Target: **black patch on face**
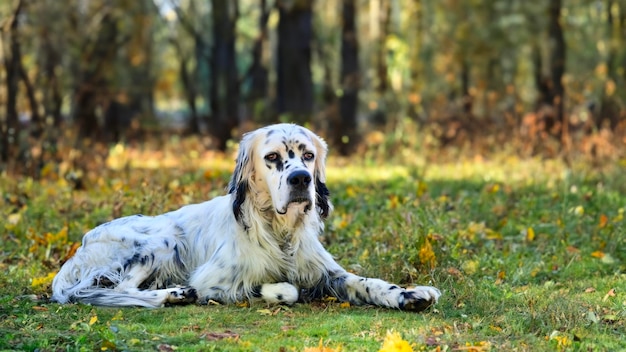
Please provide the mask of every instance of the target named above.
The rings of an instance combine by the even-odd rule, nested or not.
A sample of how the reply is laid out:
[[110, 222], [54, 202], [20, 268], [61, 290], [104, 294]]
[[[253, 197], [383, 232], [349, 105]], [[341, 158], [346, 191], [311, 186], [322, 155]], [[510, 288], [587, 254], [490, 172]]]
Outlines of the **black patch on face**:
[[306, 145], [304, 144], [299, 144], [298, 149], [299, 151], [304, 152], [305, 148], [306, 150]]
[[247, 181], [241, 181], [237, 186], [233, 202], [233, 212], [235, 217], [238, 222], [241, 222], [242, 213], [241, 208], [245, 200], [246, 195], [248, 187]]
[[329, 215], [330, 211], [330, 206], [328, 196], [329, 198], [330, 193], [328, 189], [325, 184], [318, 179], [316, 179], [315, 189], [316, 193], [316, 204], [318, 208], [320, 216], [324, 219]]
[[279, 153], [276, 153], [277, 155], [276, 159], [272, 160], [265, 160], [266, 165], [271, 171], [271, 164], [275, 164], [277, 171], [282, 172], [284, 167], [283, 163], [282, 158]]
[[295, 154], [293, 150], [289, 150], [288, 153], [289, 158], [294, 158], [295, 156]]

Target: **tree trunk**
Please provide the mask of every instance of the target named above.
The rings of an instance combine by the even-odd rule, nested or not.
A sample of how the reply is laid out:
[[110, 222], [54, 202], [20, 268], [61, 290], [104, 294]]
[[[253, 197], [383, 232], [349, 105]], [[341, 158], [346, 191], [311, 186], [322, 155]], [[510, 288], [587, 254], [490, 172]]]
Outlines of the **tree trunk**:
[[391, 0], [380, 0], [377, 2], [371, 2], [369, 6], [376, 6], [377, 4], [381, 7], [376, 10], [381, 30], [380, 30], [376, 39], [376, 56], [375, 60], [376, 64], [376, 84], [375, 88], [377, 95], [378, 102], [376, 110], [373, 113], [372, 122], [377, 125], [384, 126], [388, 123], [388, 114], [386, 101], [386, 97], [389, 85], [386, 45], [385, 43], [390, 31], [391, 15]]
[[277, 110], [279, 114], [286, 113], [290, 114], [294, 121], [302, 124], [308, 121], [312, 112], [313, 104], [313, 87], [311, 70], [310, 66], [311, 62], [312, 18], [312, 1], [300, 1], [292, 2], [277, 0], [280, 18], [278, 26], [278, 42], [277, 77]]
[[218, 149], [225, 150], [227, 141], [231, 138], [231, 132], [238, 124], [239, 83], [236, 63], [235, 40], [235, 28], [238, 15], [237, 1], [212, 0], [213, 22], [213, 30], [214, 36], [210, 66], [211, 70], [211, 110], [212, 115], [210, 126], [210, 134], [215, 138]]
[[108, 66], [113, 60], [117, 49], [117, 45], [113, 45], [118, 39], [117, 22], [115, 18], [112, 14], [112, 10], [108, 8], [101, 21], [101, 26], [96, 38], [93, 43], [85, 43], [80, 64], [79, 77], [74, 99], [75, 108], [74, 113], [78, 126], [79, 132], [79, 136], [88, 139], [97, 139], [103, 136], [100, 124], [98, 123], [96, 111], [97, 106], [108, 92], [106, 90], [110, 82], [107, 78], [107, 73], [110, 71]]
[[565, 92], [562, 80], [565, 71], [566, 49], [563, 31], [560, 23], [561, 5], [561, 0], [550, 0], [549, 9], [549, 30], [548, 30], [550, 49], [551, 71], [551, 77], [549, 89], [549, 99], [555, 110], [556, 118], [561, 128], [557, 128], [556, 135], [559, 139], [566, 138], [568, 133], [568, 124], [565, 117], [564, 110], [564, 96]]
[[[248, 112], [251, 116], [253, 120], [261, 122], [268, 122], [266, 114], [262, 113], [267, 111], [266, 104], [262, 103], [268, 97], [269, 75], [269, 71], [263, 59], [263, 53], [266, 49], [268, 37], [267, 23], [270, 15], [270, 11], [267, 7], [266, 0], [260, 0], [259, 6], [261, 13], [259, 18], [258, 29], [259, 33], [255, 39], [252, 51], [252, 62], [244, 77], [244, 80], [250, 80], [250, 85], [246, 100], [248, 107]], [[260, 102], [263, 106], [260, 110], [257, 106]]]
[[[340, 135], [340, 139], [335, 141], [339, 147], [339, 152], [343, 155], [347, 155], [353, 152], [355, 147], [358, 143], [357, 120], [358, 97], [360, 81], [359, 72], [358, 41], [356, 26], [356, 11], [355, 0], [344, 0], [342, 13], [343, 17], [341, 56], [341, 77], [342, 93], [339, 100], [339, 107], [341, 122], [339, 127], [335, 133], [335, 140]], [[344, 140], [343, 136], [348, 138]]]
[[1, 157], [3, 162], [7, 162], [13, 157], [15, 153], [14, 149], [17, 144], [17, 140], [19, 133], [19, 123], [17, 107], [17, 103], [19, 76], [20, 56], [19, 41], [17, 37], [18, 22], [18, 18], [23, 7], [23, 1], [19, 1], [8, 28], [8, 33], [9, 51], [5, 56], [4, 62], [6, 75], [6, 120], [2, 127]]
[[413, 16], [414, 20], [413, 22], [415, 27], [409, 27], [415, 30], [411, 43], [410, 48], [411, 55], [410, 68], [411, 89], [408, 95], [408, 115], [413, 119], [418, 120], [422, 114], [421, 103], [421, 92], [422, 88], [420, 82], [423, 71], [422, 40], [423, 22], [423, 17], [422, 0], [414, 0], [413, 3], [414, 11]]
[[[600, 110], [594, 122], [596, 127], [600, 128], [605, 125], [613, 130], [619, 125], [620, 103], [616, 93], [619, 80], [618, 70], [620, 69], [618, 61], [619, 53], [619, 49], [623, 47], [623, 37], [624, 33], [623, 22], [614, 19], [612, 8], [616, 2], [613, 0], [607, 0], [607, 36], [609, 39], [609, 48], [606, 61], [607, 69], [607, 80], [602, 91]], [[621, 16], [626, 16], [623, 12], [626, 8], [620, 10]]]
[[470, 93], [470, 69], [471, 69], [469, 61], [467, 58], [462, 58], [461, 67], [461, 81], [462, 107], [463, 111], [466, 116], [470, 116], [472, 113], [473, 99]]

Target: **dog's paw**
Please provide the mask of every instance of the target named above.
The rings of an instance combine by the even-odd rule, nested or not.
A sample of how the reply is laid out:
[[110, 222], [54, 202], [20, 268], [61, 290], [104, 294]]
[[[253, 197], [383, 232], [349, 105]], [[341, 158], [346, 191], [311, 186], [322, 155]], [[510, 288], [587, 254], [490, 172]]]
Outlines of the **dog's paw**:
[[285, 282], [277, 283], [263, 284], [260, 289], [260, 293], [259, 295], [266, 303], [271, 304], [278, 304], [293, 305], [298, 299], [299, 294], [298, 289], [294, 286], [290, 284]]
[[167, 302], [169, 304], [188, 304], [196, 302], [198, 298], [198, 295], [196, 289], [189, 287], [177, 287], [168, 291]]
[[437, 288], [428, 286], [418, 286], [402, 292], [399, 301], [399, 309], [408, 311], [419, 312], [424, 310], [436, 303], [441, 295], [441, 292]]

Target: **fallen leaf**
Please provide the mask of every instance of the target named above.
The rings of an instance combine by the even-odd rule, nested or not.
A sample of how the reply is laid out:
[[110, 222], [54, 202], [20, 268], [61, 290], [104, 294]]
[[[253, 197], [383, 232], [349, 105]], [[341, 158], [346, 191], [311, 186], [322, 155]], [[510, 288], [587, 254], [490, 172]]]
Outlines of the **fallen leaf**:
[[101, 349], [102, 351], [113, 350], [117, 350], [117, 347], [115, 343], [111, 341], [107, 340], [105, 340], [102, 342]]
[[205, 334], [200, 335], [200, 337], [209, 341], [215, 341], [225, 339], [232, 339], [236, 340], [239, 339], [240, 335], [236, 333], [229, 330], [225, 331], [221, 333], [211, 332], [203, 333]]
[[317, 347], [306, 347], [303, 352], [340, 352], [341, 350], [341, 346], [336, 349], [334, 349], [329, 347], [323, 346], [323, 341], [321, 338], [320, 341]]
[[98, 321], [98, 317], [94, 315], [94, 316], [91, 317], [89, 321], [89, 324], [90, 326], [94, 324]]
[[535, 233], [533, 228], [532, 227], [528, 227], [526, 234], [526, 238], [528, 242], [530, 242], [534, 241], [535, 237]]
[[167, 344], [159, 344], [157, 348], [159, 350], [157, 351], [167, 352], [171, 352], [176, 350], [177, 348], [176, 346], [172, 346]]
[[379, 352], [411, 352], [414, 350], [411, 346], [408, 341], [404, 340], [398, 332], [388, 331], [386, 336], [380, 349]]
[[591, 253], [591, 255], [592, 257], [601, 259], [602, 258], [605, 256], [605, 253], [601, 251], [595, 251]]
[[458, 269], [453, 267], [450, 267], [446, 269], [446, 270], [448, 274], [454, 277], [459, 278], [463, 277], [463, 276], [462, 272]]
[[596, 291], [597, 290], [593, 287], [589, 287], [585, 289], [584, 292], [587, 293], [592, 293]]
[[609, 217], [604, 214], [601, 214], [599, 220], [598, 228], [602, 228], [606, 227], [607, 224], [609, 219], [607, 218]]
[[613, 288], [611, 289], [610, 289], [604, 297], [603, 300], [604, 301], [608, 300], [610, 297], [614, 297], [616, 296], [615, 289]]
[[590, 321], [595, 324], [599, 322], [599, 319], [596, 314], [592, 311], [588, 311], [586, 315], [586, 319]]

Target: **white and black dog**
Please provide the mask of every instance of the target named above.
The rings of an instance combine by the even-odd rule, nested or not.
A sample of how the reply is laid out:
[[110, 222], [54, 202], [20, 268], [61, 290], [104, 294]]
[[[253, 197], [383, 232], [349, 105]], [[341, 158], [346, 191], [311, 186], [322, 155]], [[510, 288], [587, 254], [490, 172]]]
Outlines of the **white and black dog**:
[[323, 221], [332, 210], [325, 181], [325, 162], [327, 147], [323, 140], [307, 129], [293, 124], [277, 124], [248, 133], [243, 137], [227, 195], [199, 204], [185, 206], [178, 210], [152, 217], [139, 215], [125, 217], [100, 225], [87, 233], [74, 257], [66, 262], [54, 279], [52, 300], [61, 303], [76, 302], [106, 306], [134, 306], [159, 307], [168, 304], [215, 301], [229, 303], [261, 299], [269, 303], [291, 304], [329, 295], [356, 305], [368, 304], [410, 311], [422, 311], [436, 302], [442, 293], [430, 285], [406, 289], [379, 279], [360, 277], [344, 270], [323, 247], [318, 237], [324, 229]]

